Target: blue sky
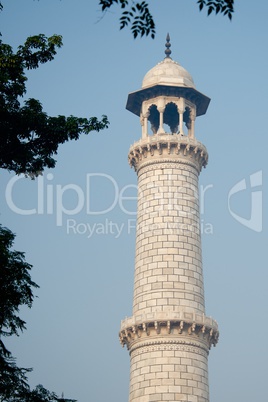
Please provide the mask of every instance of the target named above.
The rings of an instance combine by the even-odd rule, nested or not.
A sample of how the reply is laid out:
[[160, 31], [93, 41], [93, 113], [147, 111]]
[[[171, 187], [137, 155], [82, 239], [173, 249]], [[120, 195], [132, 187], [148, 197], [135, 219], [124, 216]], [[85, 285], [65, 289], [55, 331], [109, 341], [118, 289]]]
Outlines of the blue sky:
[[[56, 168], [45, 172], [43, 178], [36, 181], [20, 178], [17, 182], [12, 173], [1, 171], [1, 222], [17, 234], [15, 249], [26, 252], [26, 258], [33, 266], [32, 277], [40, 286], [32, 309], [20, 311], [27, 324], [27, 330], [21, 337], [10, 340], [9, 344], [20, 365], [35, 368], [29, 377], [32, 387], [39, 383], [52, 390], [81, 402], [113, 400], [124, 402], [128, 399], [129, 361], [128, 351], [122, 349], [118, 340], [120, 320], [131, 315], [135, 245], [135, 201], [123, 197], [135, 197], [136, 173], [127, 166], [128, 147], [141, 136], [139, 118], [124, 109], [128, 93], [140, 89], [142, 80], [147, 71], [163, 59], [166, 34], [170, 32], [172, 57], [190, 72], [198, 90], [212, 98], [207, 114], [196, 120], [196, 136], [209, 150], [209, 164], [200, 177], [200, 190], [205, 194], [201, 215], [206, 304], [206, 312], [219, 322], [220, 342], [209, 356], [210, 394], [211, 402], [267, 400], [266, 380], [268, 353], [266, 345], [267, 324], [267, 172], [267, 92], [268, 88], [267, 25], [268, 5], [265, 0], [235, 2], [235, 13], [232, 22], [220, 15], [207, 17], [205, 12], [200, 13], [194, 0], [150, 1], [150, 9], [155, 19], [157, 34], [155, 39], [146, 38], [133, 40], [129, 30], [119, 31], [120, 10], [116, 7], [102, 16], [97, 0], [39, 0], [3, 0], [4, 9], [0, 16], [2, 40], [17, 48], [28, 36], [40, 33], [62, 35], [64, 44], [54, 61], [28, 73], [28, 97], [38, 98], [49, 115], [100, 116], [107, 113], [111, 124], [108, 130], [82, 137], [79, 141], [63, 145], [59, 149]], [[62, 208], [71, 212], [61, 214]]]

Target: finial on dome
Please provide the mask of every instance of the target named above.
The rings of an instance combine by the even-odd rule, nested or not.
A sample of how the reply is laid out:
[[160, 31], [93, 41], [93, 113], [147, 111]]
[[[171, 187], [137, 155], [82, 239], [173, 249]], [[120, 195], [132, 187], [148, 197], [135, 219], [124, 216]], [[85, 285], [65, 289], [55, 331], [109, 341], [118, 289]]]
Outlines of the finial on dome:
[[171, 50], [169, 49], [171, 45], [170, 42], [170, 37], [168, 32], [166, 39], [166, 42], [165, 47], [166, 45], [165, 55], [166, 53], [166, 58], [170, 58]]

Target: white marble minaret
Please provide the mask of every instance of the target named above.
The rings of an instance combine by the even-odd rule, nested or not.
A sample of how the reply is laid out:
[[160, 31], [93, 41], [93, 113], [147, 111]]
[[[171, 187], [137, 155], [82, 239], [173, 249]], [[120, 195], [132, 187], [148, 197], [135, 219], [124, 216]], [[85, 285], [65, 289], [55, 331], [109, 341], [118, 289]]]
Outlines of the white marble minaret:
[[[129, 152], [129, 162], [138, 174], [138, 199], [135, 270], [133, 305], [133, 316], [122, 321], [119, 335], [122, 346], [126, 345], [129, 351], [131, 362], [129, 402], [174, 401], [209, 402], [208, 367], [208, 356], [211, 345], [216, 345], [218, 338], [218, 327], [216, 321], [206, 316], [205, 309], [200, 230], [198, 184], [199, 173], [208, 162], [208, 154], [204, 145], [195, 138], [195, 118], [206, 113], [210, 99], [196, 90], [192, 77], [181, 65], [171, 59], [170, 40], [167, 35], [166, 57], [145, 75], [142, 85], [142, 89], [129, 95], [126, 108], [140, 117], [142, 129], [142, 138], [132, 145]], [[147, 129], [150, 122], [152, 133]]]

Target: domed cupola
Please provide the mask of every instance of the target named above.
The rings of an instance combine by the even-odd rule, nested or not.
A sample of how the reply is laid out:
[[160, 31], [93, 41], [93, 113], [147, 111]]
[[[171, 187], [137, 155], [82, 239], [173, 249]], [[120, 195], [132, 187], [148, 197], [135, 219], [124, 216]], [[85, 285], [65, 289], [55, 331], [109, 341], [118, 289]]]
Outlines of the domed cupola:
[[193, 79], [186, 69], [185, 69], [178, 63], [172, 60], [171, 57], [166, 56], [164, 60], [159, 63], [154, 67], [148, 71], [143, 80], [142, 85], [142, 89], [155, 86], [156, 85], [161, 85], [178, 86], [192, 88], [196, 89], [194, 84]]
[[151, 124], [152, 134], [177, 134], [184, 135], [188, 134], [189, 138], [194, 138], [194, 125], [195, 117], [205, 114], [210, 101], [209, 98], [196, 90], [193, 79], [188, 71], [170, 57], [171, 52], [170, 47], [170, 38], [168, 33], [166, 40], [165, 59], [148, 71], [143, 80], [142, 85], [142, 89], [129, 94], [126, 107], [127, 109], [140, 117], [142, 126], [142, 138], [148, 137], [148, 120]]

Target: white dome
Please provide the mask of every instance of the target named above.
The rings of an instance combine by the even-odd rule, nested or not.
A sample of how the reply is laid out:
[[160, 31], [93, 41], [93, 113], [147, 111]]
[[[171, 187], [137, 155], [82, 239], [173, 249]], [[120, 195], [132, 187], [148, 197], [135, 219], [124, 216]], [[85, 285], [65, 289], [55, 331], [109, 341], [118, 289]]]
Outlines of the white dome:
[[189, 73], [178, 63], [174, 61], [169, 57], [167, 57], [150, 70], [148, 71], [143, 80], [142, 84], [142, 88], [146, 88], [151, 87], [157, 85], [165, 85], [182, 87], [186, 87], [195, 88], [195, 85], [193, 79]]

